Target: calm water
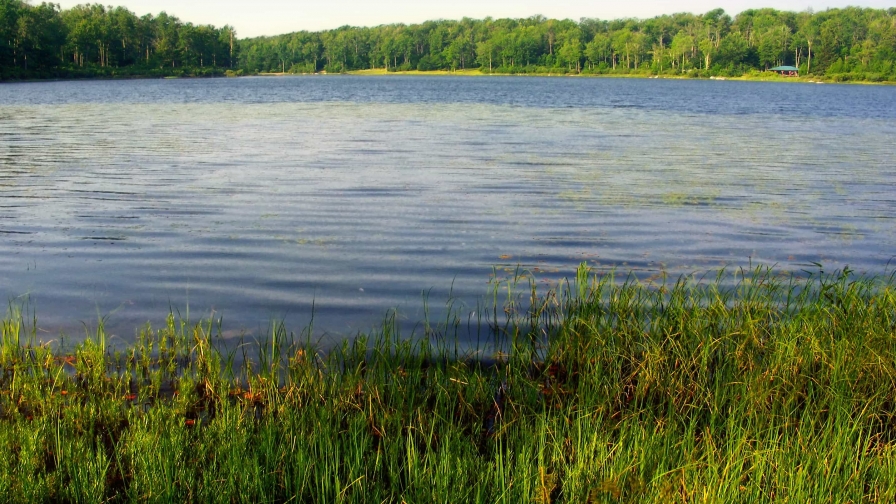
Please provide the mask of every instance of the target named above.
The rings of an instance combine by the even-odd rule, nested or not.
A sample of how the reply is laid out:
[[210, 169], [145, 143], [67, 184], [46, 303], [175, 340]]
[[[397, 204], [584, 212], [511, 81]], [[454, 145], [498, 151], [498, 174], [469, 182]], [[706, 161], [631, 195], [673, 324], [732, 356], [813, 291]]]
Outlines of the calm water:
[[459, 306], [473, 307], [488, 290], [490, 277], [521, 265], [546, 286], [570, 274], [582, 260], [600, 269], [636, 270], [645, 277], [664, 270], [677, 276], [751, 264], [768, 264], [796, 272], [818, 261], [828, 270], [848, 265], [863, 272], [885, 273], [896, 251], [896, 87], [689, 81], [538, 78], [358, 77], [319, 77], [0, 84], [0, 294], [16, 303], [29, 298], [45, 335], [82, 334], [81, 322], [94, 326], [98, 315], [109, 315], [109, 327], [126, 341], [146, 320], [158, 324], [170, 310], [223, 317], [225, 330], [257, 332], [280, 318], [297, 330], [309, 322], [314, 304], [315, 328], [342, 335], [370, 329], [393, 307], [410, 323], [422, 319], [422, 292], [428, 292], [433, 306], [444, 303], [451, 288]]

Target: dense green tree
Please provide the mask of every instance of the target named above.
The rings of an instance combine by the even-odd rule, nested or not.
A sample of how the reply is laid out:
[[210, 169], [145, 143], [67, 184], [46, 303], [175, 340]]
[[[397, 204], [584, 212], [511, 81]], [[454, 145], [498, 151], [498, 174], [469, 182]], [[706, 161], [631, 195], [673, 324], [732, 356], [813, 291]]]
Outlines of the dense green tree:
[[594, 69], [595, 65], [606, 64], [609, 59], [612, 55], [612, 47], [610, 37], [605, 33], [596, 33], [591, 41], [586, 44], [585, 51], [585, 56], [591, 64], [592, 69]]
[[560, 44], [557, 50], [556, 62], [564, 66], [570, 71], [581, 72], [581, 62], [584, 55], [584, 46], [582, 40], [583, 36], [580, 29], [576, 28], [563, 32], [560, 39]]
[[692, 51], [692, 49], [695, 45], [695, 41], [693, 37], [684, 30], [677, 33], [672, 40], [671, 49], [673, 57], [673, 64], [677, 59], [679, 71], [687, 68], [688, 58]]
[[720, 42], [716, 56], [716, 61], [724, 66], [733, 66], [744, 61], [750, 51], [749, 43], [741, 32], [734, 31], [724, 36]]
[[230, 70], [248, 72], [338, 72], [370, 68], [436, 70], [480, 69], [487, 72], [567, 72], [571, 73], [638, 72], [734, 75], [784, 64], [799, 66], [802, 72], [839, 79], [896, 80], [896, 8], [885, 10], [853, 7], [796, 13], [767, 8], [746, 10], [733, 17], [718, 8], [701, 15], [681, 13], [648, 19], [558, 20], [537, 16], [519, 19], [441, 20], [412, 25], [395, 24], [366, 28], [346, 27], [320, 32], [303, 32], [239, 40], [232, 26], [193, 25], [165, 12], [139, 17], [123, 7], [83, 4], [63, 11], [53, 3], [34, 5], [22, 0], [0, 0], [0, 79], [50, 76], [212, 74]]
[[112, 75], [153, 75], [214, 73], [236, 67], [240, 43], [232, 27], [217, 28], [209, 25], [196, 26], [164, 13], [139, 17], [123, 7], [107, 7], [100, 4], [82, 4], [63, 11], [53, 3], [31, 4], [21, 0], [0, 0], [0, 78], [20, 77]]

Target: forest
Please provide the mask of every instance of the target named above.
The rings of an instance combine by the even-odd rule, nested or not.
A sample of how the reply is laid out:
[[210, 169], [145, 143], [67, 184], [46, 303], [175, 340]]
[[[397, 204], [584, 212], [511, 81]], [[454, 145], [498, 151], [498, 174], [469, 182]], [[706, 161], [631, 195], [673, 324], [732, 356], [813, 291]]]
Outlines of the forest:
[[604, 20], [583, 18], [578, 21], [549, 19], [538, 15], [522, 19], [445, 20], [366, 27], [347, 26], [320, 32], [301, 31], [277, 36], [237, 39], [234, 27], [187, 24], [166, 13], [139, 17], [125, 8], [88, 4], [62, 11], [57, 4], [45, 3], [36, 6], [17, 0], [0, 0], [0, 79], [93, 76], [144, 76], [246, 74], [274, 72], [289, 73], [334, 73], [372, 69], [387, 71], [476, 70], [486, 73], [619, 74], [676, 75], [695, 77], [751, 75], [782, 65], [798, 66], [801, 74], [820, 76], [836, 81], [896, 81], [896, 7], [885, 10], [851, 7], [821, 11], [788, 12], [771, 9], [746, 10], [732, 17], [719, 8], [703, 14], [682, 13], [645, 19]]
[[155, 16], [147, 14], [141, 17], [122, 7], [108, 7], [98, 4], [84, 4], [62, 11], [58, 4], [48, 3], [34, 5], [18, 0], [0, 0], [0, 80], [21, 79], [135, 76], [201, 76], [220, 75], [238, 65], [239, 42], [232, 26], [192, 25], [164, 12]]

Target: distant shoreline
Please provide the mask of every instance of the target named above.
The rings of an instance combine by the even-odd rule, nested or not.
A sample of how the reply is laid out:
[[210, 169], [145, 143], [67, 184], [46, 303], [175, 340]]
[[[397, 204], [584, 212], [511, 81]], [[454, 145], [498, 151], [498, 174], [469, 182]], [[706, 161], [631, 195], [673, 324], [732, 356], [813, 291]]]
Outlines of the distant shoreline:
[[762, 75], [758, 76], [746, 75], [730, 77], [695, 77], [680, 75], [624, 74], [601, 74], [537, 73], [491, 73], [483, 72], [479, 69], [467, 69], [454, 71], [444, 70], [422, 71], [418, 70], [396, 71], [387, 71], [383, 69], [367, 69], [351, 71], [339, 74], [334, 73], [330, 74], [324, 72], [317, 74], [263, 73], [255, 74], [260, 76], [322, 75], [395, 76], [453, 76], [532, 77], [605, 78], [642, 79], [693, 80], [741, 81], [762, 82], [837, 84], [886, 85], [896, 85], [896, 81], [886, 81], [876, 82], [859, 80], [838, 82], [822, 76], [781, 77], [773, 75]]
[[173, 76], [139, 75], [62, 77], [0, 80], [0, 84], [15, 83], [82, 81], [147, 80], [206, 79], [250, 77], [329, 76], [375, 76], [379, 77], [402, 76], [491, 77], [552, 77], [585, 78], [639, 79], [694, 80], [796, 83], [841, 84], [895, 86], [896, 81], [882, 81], [878, 82], [855, 80], [839, 82], [823, 76], [780, 77], [772, 75], [745, 75], [730, 77], [711, 76], [711, 77], [676, 75], [585, 73], [579, 74], [543, 72], [521, 73], [493, 73], [483, 72], [479, 69], [421, 71], [417, 70], [390, 71], [381, 68], [375, 69], [356, 70], [340, 73], [328, 73], [324, 71], [315, 73], [263, 72], [234, 75], [191, 75]]

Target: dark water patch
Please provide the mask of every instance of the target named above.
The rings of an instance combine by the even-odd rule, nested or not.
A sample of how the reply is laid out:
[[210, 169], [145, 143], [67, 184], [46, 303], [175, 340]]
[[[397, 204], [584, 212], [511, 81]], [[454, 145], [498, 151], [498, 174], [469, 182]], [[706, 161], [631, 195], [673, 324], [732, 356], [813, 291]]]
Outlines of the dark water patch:
[[76, 198], [80, 200], [93, 201], [117, 201], [128, 200], [125, 198], [115, 198], [111, 197], [93, 196], [87, 196], [81, 195]]
[[397, 197], [407, 193], [410, 189], [388, 188], [348, 188], [337, 191], [341, 194], [350, 197], [369, 197], [373, 198], [388, 197]]
[[73, 216], [75, 217], [85, 219], [95, 219], [102, 220], [100, 219], [123, 220], [137, 220], [141, 218], [138, 216], [115, 216], [101, 215], [81, 214], [77, 214]]
[[[104, 190], [91, 190], [71, 189], [70, 191], [74, 193], [96, 194], [111, 195], [118, 195], [137, 196], [139, 193], [131, 192], [118, 191]], [[110, 180], [113, 180], [117, 177], [109, 177]]]

